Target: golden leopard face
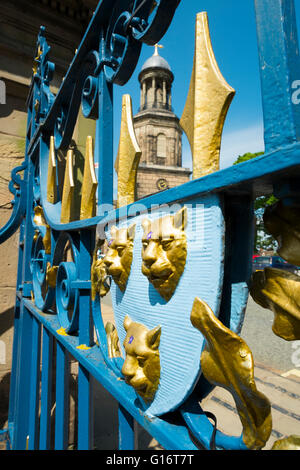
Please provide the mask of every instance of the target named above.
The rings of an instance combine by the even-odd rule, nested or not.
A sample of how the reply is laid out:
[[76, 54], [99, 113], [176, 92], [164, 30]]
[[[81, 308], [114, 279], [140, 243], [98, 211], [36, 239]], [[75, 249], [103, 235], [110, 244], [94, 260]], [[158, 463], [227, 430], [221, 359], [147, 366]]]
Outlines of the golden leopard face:
[[133, 244], [135, 233], [135, 223], [128, 228], [117, 229], [114, 225], [111, 229], [111, 239], [108, 250], [104, 258], [104, 262], [106, 266], [107, 272], [111, 276], [122, 292], [124, 292], [126, 287], [131, 268], [133, 256]]
[[150, 330], [143, 325], [132, 321], [127, 315], [124, 320], [124, 327], [127, 333], [124, 342], [126, 357], [122, 368], [122, 372], [125, 378], [126, 383], [132, 386], [139, 395], [143, 398], [145, 402], [149, 402], [153, 400], [159, 384], [160, 376], [160, 365], [159, 348], [161, 332], [161, 326]]
[[95, 300], [97, 292], [100, 297], [104, 297], [109, 291], [110, 285], [107, 279], [107, 272], [106, 267], [104, 263], [104, 260], [100, 258], [101, 259], [94, 259], [91, 269], [92, 292], [92, 300]]
[[170, 300], [176, 288], [185, 267], [187, 252], [187, 245], [186, 236], [184, 231], [187, 221], [187, 212], [186, 208], [182, 208], [174, 215], [167, 215], [152, 221], [145, 219], [142, 224], [143, 230], [143, 235], [142, 242], [143, 246], [142, 255], [142, 272], [165, 300]]

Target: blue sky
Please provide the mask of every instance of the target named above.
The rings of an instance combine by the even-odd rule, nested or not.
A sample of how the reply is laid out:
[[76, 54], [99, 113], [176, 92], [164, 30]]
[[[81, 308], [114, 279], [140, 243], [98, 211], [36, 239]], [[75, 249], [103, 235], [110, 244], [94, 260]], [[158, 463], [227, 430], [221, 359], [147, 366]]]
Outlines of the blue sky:
[[[173, 102], [174, 111], [180, 119], [184, 107], [188, 91], [193, 62], [195, 22], [196, 14], [201, 11], [206, 11], [208, 15], [212, 43], [214, 51], [221, 73], [229, 84], [237, 91], [228, 113], [223, 133], [221, 152], [220, 167], [224, 168], [230, 166], [238, 156], [249, 151], [254, 152], [264, 150], [263, 133], [263, 123], [259, 69], [257, 46], [254, 0], [182, 0], [176, 12], [171, 26], [160, 42], [164, 46], [158, 52], [168, 61], [175, 76], [173, 87]], [[133, 113], [137, 112], [139, 106], [140, 94], [138, 79], [138, 75], [144, 62], [153, 54], [155, 48], [144, 45], [136, 70], [127, 84], [123, 87], [115, 87], [115, 110], [119, 110], [123, 93], [129, 93], [133, 101]], [[183, 141], [183, 165], [191, 167], [191, 159], [189, 146], [185, 135]], [[115, 140], [117, 145], [119, 134], [120, 118], [116, 113], [115, 120]], [[295, 1], [299, 32], [300, 2]]]

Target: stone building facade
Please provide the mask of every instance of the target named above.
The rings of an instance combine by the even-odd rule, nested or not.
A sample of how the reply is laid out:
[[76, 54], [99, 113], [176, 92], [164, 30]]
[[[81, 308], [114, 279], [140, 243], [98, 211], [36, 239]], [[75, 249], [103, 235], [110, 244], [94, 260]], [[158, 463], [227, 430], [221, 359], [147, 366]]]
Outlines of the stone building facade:
[[[12, 169], [23, 162], [25, 150], [25, 138], [27, 117], [26, 102], [32, 75], [33, 57], [40, 26], [45, 26], [47, 42], [51, 47], [51, 61], [55, 63], [55, 73], [50, 89], [56, 93], [73, 57], [95, 8], [99, 0], [1, 0], [0, 31], [0, 227], [4, 225], [10, 217], [12, 196], [8, 189]], [[181, 132], [178, 119], [171, 109], [171, 88], [174, 77], [167, 62], [157, 54], [146, 62], [140, 74], [141, 92], [141, 108], [135, 119], [136, 132], [143, 151], [143, 155], [138, 174], [138, 197], [181, 184], [189, 179], [189, 171], [181, 167]], [[0, 246], [1, 267], [0, 272], [0, 429], [2, 429], [6, 418], [10, 375], [13, 334], [13, 328], [19, 234], [17, 233]], [[84, 154], [86, 136], [94, 132], [94, 122], [83, 118], [80, 113], [74, 135], [79, 150]]]
[[[55, 64], [55, 74], [51, 89], [56, 93], [85, 31], [87, 25], [98, 3], [96, 0], [1, 0], [0, 27], [0, 227], [4, 225], [11, 215], [11, 202], [12, 196], [8, 189], [10, 178], [11, 170], [23, 162], [25, 150], [25, 137], [27, 117], [26, 102], [32, 75], [33, 59], [38, 34], [41, 25], [45, 26], [47, 40], [51, 48], [51, 59]], [[19, 234], [17, 233], [0, 246], [1, 267], [0, 272], [0, 429], [3, 428], [7, 411], [8, 389], [10, 376], [13, 333], [13, 326], [17, 267]], [[76, 142], [84, 148], [85, 144], [85, 136], [89, 129], [89, 123], [82, 119], [77, 126]]]
[[191, 170], [182, 167], [182, 131], [179, 124], [179, 120], [172, 110], [172, 85], [174, 76], [168, 63], [158, 52], [158, 46], [156, 46], [154, 54], [144, 64], [139, 75], [141, 95], [139, 112], [133, 118], [136, 135], [142, 152], [137, 178], [137, 195], [138, 199], [154, 193], [174, 187], [189, 181]]

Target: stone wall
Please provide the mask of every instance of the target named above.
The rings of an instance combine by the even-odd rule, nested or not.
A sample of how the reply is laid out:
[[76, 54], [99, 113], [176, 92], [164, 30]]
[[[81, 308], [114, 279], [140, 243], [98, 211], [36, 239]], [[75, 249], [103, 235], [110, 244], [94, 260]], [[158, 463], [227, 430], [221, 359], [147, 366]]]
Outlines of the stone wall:
[[[32, 69], [37, 37], [41, 25], [45, 26], [47, 41], [51, 47], [50, 58], [56, 65], [54, 79], [51, 87], [52, 91], [56, 93], [78, 46], [98, 0], [58, 0], [54, 2], [50, 0], [20, 0], [12, 2], [8, 0], [1, 0], [0, 33], [0, 81], [1, 85], [0, 108], [0, 224], [1, 228], [9, 219], [11, 214], [11, 202], [12, 196], [8, 189], [10, 178], [11, 170], [23, 162], [25, 151], [25, 137], [27, 120], [26, 101], [32, 74]], [[18, 232], [0, 246], [0, 257], [1, 261], [0, 276], [0, 430], [4, 426], [7, 415], [8, 405], [8, 395], [10, 376], [13, 335], [13, 312], [15, 301], [15, 292], [17, 271], [18, 243]], [[85, 137], [94, 131], [88, 120], [79, 119], [74, 135], [77, 140], [79, 152], [84, 153]]]
[[[172, 188], [178, 186], [187, 182], [190, 178], [190, 171], [184, 168], [172, 167], [162, 167], [158, 165], [145, 165], [141, 164], [138, 171], [137, 178], [137, 191], [139, 199], [155, 193], [159, 191]], [[160, 186], [162, 179], [165, 186]]]

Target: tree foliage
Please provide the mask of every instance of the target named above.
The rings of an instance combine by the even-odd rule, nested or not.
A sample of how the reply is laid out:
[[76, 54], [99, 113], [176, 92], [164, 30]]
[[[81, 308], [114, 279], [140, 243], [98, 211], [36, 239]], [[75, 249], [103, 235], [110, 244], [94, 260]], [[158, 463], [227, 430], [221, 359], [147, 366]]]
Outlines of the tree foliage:
[[[264, 196], [258, 197], [255, 201], [254, 207], [255, 211], [256, 219], [255, 247], [256, 254], [262, 250], [271, 251], [275, 252], [277, 247], [277, 243], [275, 239], [269, 234], [265, 230], [263, 222], [263, 216], [265, 208], [270, 205], [273, 205], [277, 200], [274, 195], [269, 196]], [[240, 155], [234, 163], [234, 165], [239, 164], [257, 157], [264, 154], [263, 152], [251, 153], [249, 152], [242, 155]]]

